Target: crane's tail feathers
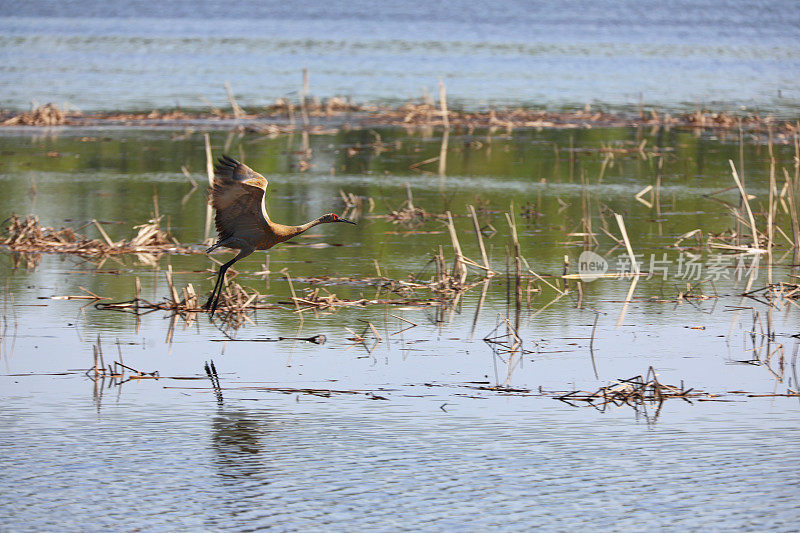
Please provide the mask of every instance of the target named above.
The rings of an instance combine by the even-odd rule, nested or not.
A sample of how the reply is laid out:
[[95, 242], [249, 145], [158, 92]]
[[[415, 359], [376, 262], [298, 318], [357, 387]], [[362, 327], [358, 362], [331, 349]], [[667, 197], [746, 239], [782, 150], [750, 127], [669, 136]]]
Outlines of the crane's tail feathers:
[[218, 248], [223, 245], [221, 241], [219, 241], [217, 242], [206, 250], [206, 253], [210, 253]]

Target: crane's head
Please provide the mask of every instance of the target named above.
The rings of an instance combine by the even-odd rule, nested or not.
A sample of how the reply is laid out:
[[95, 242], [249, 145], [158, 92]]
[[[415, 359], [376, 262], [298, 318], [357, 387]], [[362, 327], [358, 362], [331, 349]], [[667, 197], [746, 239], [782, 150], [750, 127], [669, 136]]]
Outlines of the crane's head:
[[356, 222], [340, 217], [337, 214], [331, 213], [323, 215], [320, 219], [320, 223], [329, 223], [342, 222], [357, 225]]

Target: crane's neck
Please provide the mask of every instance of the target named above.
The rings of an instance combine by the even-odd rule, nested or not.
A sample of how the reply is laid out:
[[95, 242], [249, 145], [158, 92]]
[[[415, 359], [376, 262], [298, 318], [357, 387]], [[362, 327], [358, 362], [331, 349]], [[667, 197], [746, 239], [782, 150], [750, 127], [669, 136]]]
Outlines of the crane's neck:
[[288, 226], [272, 222], [268, 222], [271, 229], [272, 237], [265, 243], [267, 248], [271, 247], [278, 243], [283, 242], [303, 233], [309, 229], [321, 223], [322, 223], [322, 217], [319, 218], [298, 226]]
[[297, 232], [293, 235], [298, 235], [319, 224], [322, 223], [323, 216], [313, 220], [302, 225], [293, 227]]

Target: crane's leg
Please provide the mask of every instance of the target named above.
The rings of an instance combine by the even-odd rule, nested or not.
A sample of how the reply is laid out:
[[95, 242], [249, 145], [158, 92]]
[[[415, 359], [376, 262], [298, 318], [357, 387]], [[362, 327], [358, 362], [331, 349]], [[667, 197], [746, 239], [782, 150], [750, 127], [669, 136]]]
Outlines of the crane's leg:
[[253, 253], [254, 249], [241, 249], [237, 255], [231, 260], [220, 267], [215, 285], [209, 299], [203, 307], [203, 309], [207, 309], [213, 315], [217, 307], [221, 291], [223, 287], [223, 282], [225, 274], [229, 267], [239, 260]]

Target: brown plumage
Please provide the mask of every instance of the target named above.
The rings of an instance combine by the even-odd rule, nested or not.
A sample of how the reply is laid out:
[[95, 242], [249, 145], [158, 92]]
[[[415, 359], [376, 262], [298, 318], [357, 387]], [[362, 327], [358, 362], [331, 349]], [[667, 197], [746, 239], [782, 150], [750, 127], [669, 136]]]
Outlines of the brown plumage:
[[215, 169], [214, 184], [211, 197], [212, 205], [216, 211], [215, 218], [218, 240], [207, 252], [223, 247], [240, 250], [238, 254], [231, 260], [220, 267], [215, 286], [208, 301], [204, 307], [214, 313], [217, 306], [225, 273], [229, 267], [239, 260], [251, 254], [256, 250], [265, 250], [298, 235], [319, 224], [337, 222], [356, 223], [332, 213], [326, 214], [314, 220], [298, 226], [288, 226], [270, 221], [264, 205], [264, 196], [268, 181], [261, 175], [255, 172], [247, 166], [227, 156], [221, 156]]

